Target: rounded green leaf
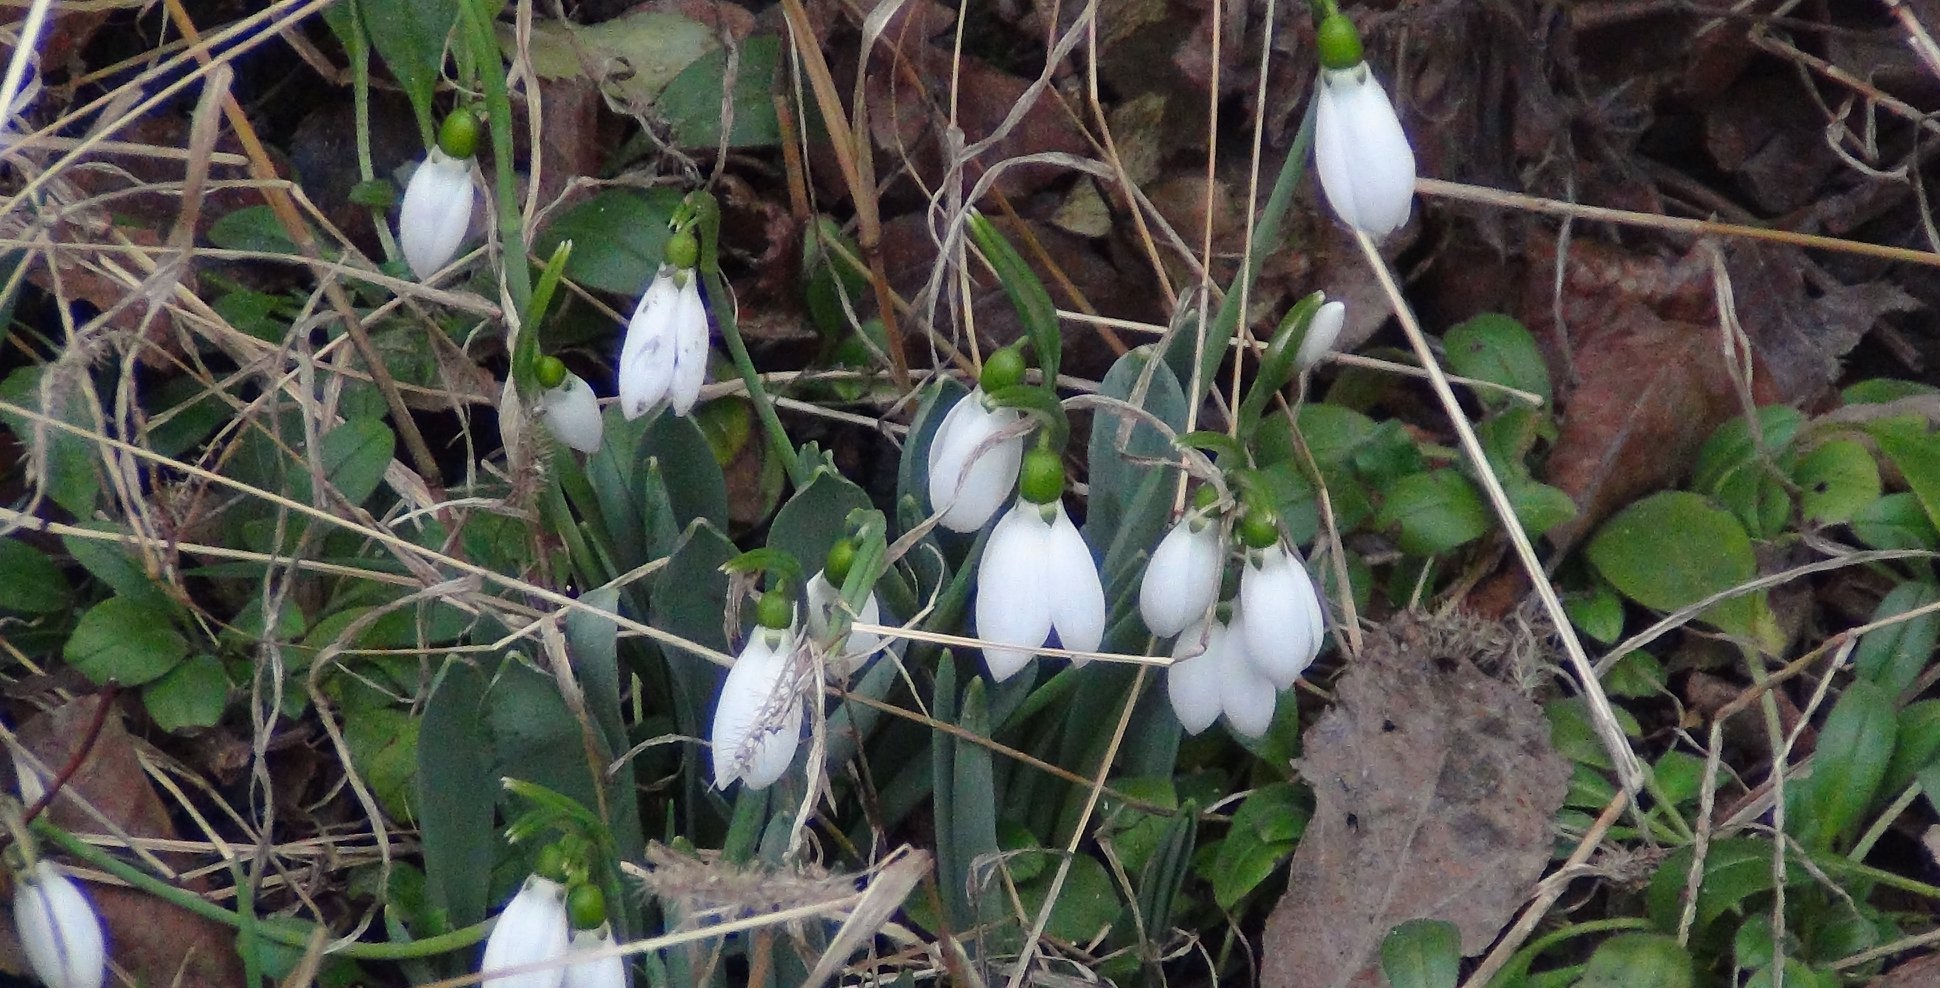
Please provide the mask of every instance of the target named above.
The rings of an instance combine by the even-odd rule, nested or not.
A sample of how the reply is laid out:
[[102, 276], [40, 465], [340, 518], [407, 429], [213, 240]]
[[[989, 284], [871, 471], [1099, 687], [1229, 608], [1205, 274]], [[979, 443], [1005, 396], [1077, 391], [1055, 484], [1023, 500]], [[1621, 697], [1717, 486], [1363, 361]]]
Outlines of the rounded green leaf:
[[51, 613], [65, 609], [69, 604], [69, 587], [59, 568], [40, 551], [18, 539], [9, 537], [0, 540], [0, 609], [21, 613]]
[[1624, 625], [1624, 610], [1621, 598], [1605, 583], [1595, 581], [1590, 588], [1566, 595], [1563, 599], [1564, 610], [1579, 632], [1602, 644], [1613, 644], [1622, 633]]
[[[1521, 323], [1506, 315], [1490, 313], [1477, 316], [1449, 329], [1444, 338], [1449, 366], [1458, 374], [1541, 395], [1546, 403], [1552, 398], [1551, 384], [1546, 365], [1533, 337]], [[1483, 389], [1477, 394], [1485, 403], [1500, 404], [1510, 400], [1505, 394]]]
[[1416, 919], [1406, 922], [1394, 928], [1383, 940], [1381, 947], [1382, 969], [1390, 988], [1454, 988], [1459, 979], [1461, 955], [1459, 930], [1451, 923], [1441, 920]]
[[188, 653], [188, 643], [171, 625], [166, 613], [131, 598], [114, 596], [92, 607], [82, 615], [64, 649], [65, 661], [96, 683], [118, 682], [125, 686], [142, 685], [160, 678], [175, 668]]
[[[1751, 541], [1737, 518], [1694, 493], [1661, 492], [1638, 501], [1606, 523], [1587, 546], [1587, 557], [1600, 575], [1625, 596], [1653, 610], [1671, 612], [1749, 581], [1757, 572]], [[1706, 611], [1705, 619], [1729, 632], [1748, 635], [1756, 631], [1764, 606], [1761, 596], [1747, 595], [1720, 602]]]
[[144, 704], [157, 725], [166, 731], [213, 726], [220, 720], [226, 708], [230, 683], [221, 662], [212, 655], [196, 655], [148, 685], [143, 691]]
[[1576, 984], [1577, 988], [1689, 988], [1695, 983], [1692, 960], [1684, 947], [1674, 937], [1645, 933], [1628, 933], [1611, 938], [1598, 947]]
[[[1897, 697], [1918, 680], [1933, 657], [1936, 643], [1940, 643], [1940, 615], [1927, 613], [1865, 633], [1855, 651], [1853, 662], [1858, 675], [1885, 688]], [[1882, 622], [1940, 601], [1940, 588], [1931, 583], [1910, 581], [1895, 588], [1882, 599], [1868, 623]]]
[[1852, 519], [1859, 510], [1880, 497], [1881, 481], [1876, 461], [1864, 446], [1852, 440], [1833, 440], [1821, 445], [1804, 457], [1793, 471], [1793, 478], [1801, 490], [1801, 509], [1808, 520], [1831, 524], [1843, 523]]
[[1488, 530], [1491, 520], [1489, 512], [1471, 481], [1452, 469], [1403, 476], [1389, 490], [1377, 518], [1377, 524], [1384, 528], [1400, 527], [1399, 539], [1402, 549], [1411, 555], [1430, 556], [1446, 552], [1478, 538]]
[[585, 287], [628, 296], [640, 295], [657, 272], [669, 234], [668, 221], [683, 197], [677, 190], [661, 188], [649, 190], [609, 189], [564, 211], [535, 239], [534, 250], [541, 257], [550, 256], [561, 241], [572, 240], [575, 246], [564, 270], [567, 277]]
[[1854, 536], [1868, 547], [1882, 550], [1899, 549], [1932, 550], [1940, 547], [1940, 533], [1913, 494], [1901, 492], [1885, 495], [1859, 508], [1849, 520]]

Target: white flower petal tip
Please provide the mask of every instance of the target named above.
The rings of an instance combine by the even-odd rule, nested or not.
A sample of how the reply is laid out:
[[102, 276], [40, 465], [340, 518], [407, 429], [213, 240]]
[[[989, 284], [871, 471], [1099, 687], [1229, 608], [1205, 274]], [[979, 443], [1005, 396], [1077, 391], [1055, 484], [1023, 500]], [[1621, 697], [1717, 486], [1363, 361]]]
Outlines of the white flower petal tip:
[[975, 609], [978, 635], [989, 643], [982, 650], [993, 678], [1001, 682], [1022, 669], [1055, 632], [1062, 647], [1078, 651], [1096, 651], [1102, 640], [1106, 616], [1102, 585], [1091, 552], [1059, 503], [1042, 506], [1020, 499], [1000, 519], [987, 540], [979, 566]]
[[1310, 320], [1307, 331], [1296, 354], [1296, 366], [1302, 370], [1310, 369], [1332, 350], [1344, 326], [1345, 314], [1344, 304], [1338, 301], [1328, 301], [1319, 307]]
[[1220, 695], [1222, 711], [1231, 730], [1244, 737], [1255, 738], [1263, 736], [1271, 725], [1277, 700], [1277, 692], [1273, 683], [1260, 674], [1248, 657], [1246, 643], [1248, 622], [1237, 610], [1228, 625], [1228, 633], [1219, 656]]
[[412, 272], [420, 280], [426, 279], [450, 263], [469, 231], [476, 195], [471, 172], [472, 160], [455, 158], [434, 147], [413, 173], [407, 185], [401, 207], [398, 230], [399, 245]]
[[1180, 636], [1171, 653], [1174, 659], [1167, 671], [1167, 692], [1174, 714], [1188, 734], [1198, 735], [1218, 719], [1223, 710], [1222, 685], [1228, 630], [1224, 624], [1195, 625]]
[[631, 421], [669, 404], [681, 416], [693, 408], [706, 377], [709, 334], [706, 309], [695, 273], [663, 265], [641, 298], [629, 320], [619, 363], [619, 395], [622, 413]]
[[546, 390], [540, 400], [540, 413], [547, 427], [559, 440], [575, 450], [588, 454], [596, 452], [602, 447], [603, 425], [597, 397], [590, 385], [577, 375], [570, 374], [560, 386]]
[[1322, 71], [1318, 88], [1314, 147], [1321, 186], [1336, 213], [1351, 226], [1378, 240], [1406, 223], [1411, 207], [1416, 170], [1415, 156], [1385, 90], [1364, 63], [1348, 69]]
[[953, 531], [970, 532], [980, 529], [1004, 504], [1016, 483], [1024, 449], [1023, 436], [1015, 436], [984, 446], [995, 434], [1021, 421], [1021, 414], [1011, 409], [987, 407], [982, 389], [975, 389], [951, 407], [935, 433], [928, 452], [928, 489], [932, 510], [942, 509], [938, 524]]
[[1324, 641], [1324, 625], [1315, 588], [1302, 563], [1278, 544], [1260, 552], [1257, 559], [1248, 558], [1240, 583], [1240, 603], [1245, 613], [1245, 652], [1250, 665], [1279, 689], [1288, 689], [1316, 657]]
[[558, 960], [567, 950], [570, 927], [565, 902], [565, 887], [558, 882], [536, 875], [528, 878], [521, 889], [501, 912], [487, 941], [481, 966], [483, 988], [559, 988], [563, 969], [557, 965], [495, 976], [493, 972]]
[[17, 881], [13, 905], [18, 934], [35, 975], [50, 988], [100, 988], [105, 979], [106, 959], [105, 940], [98, 916], [75, 882], [45, 859]]
[[[1141, 581], [1139, 603], [1141, 615], [1148, 629], [1156, 636], [1169, 637], [1180, 634], [1190, 625], [1203, 619], [1217, 599], [1224, 549], [1218, 524], [1188, 515], [1172, 527], [1154, 550]], [[1192, 529], [1196, 520], [1199, 531]]]
[[717, 788], [725, 789], [738, 779], [752, 789], [767, 788], [786, 774], [798, 748], [803, 720], [803, 701], [792, 680], [795, 633], [757, 627], [729, 671], [713, 717], [711, 735], [712, 762]]
[[[1060, 502], [1056, 502], [1047, 545], [1048, 553], [1044, 563], [1051, 581], [1052, 626], [1063, 648], [1076, 651], [1097, 651], [1102, 643], [1107, 616], [1101, 577], [1090, 549]], [[1078, 658], [1073, 661], [1082, 666], [1088, 659]]]
[[[826, 639], [833, 625], [833, 620], [841, 607], [841, 590], [830, 582], [823, 571], [819, 571], [807, 582], [806, 593], [808, 607], [806, 619], [809, 632], [818, 642]], [[882, 647], [882, 637], [870, 632], [852, 631], [826, 658], [826, 668], [831, 675], [844, 678], [853, 675]], [[870, 624], [881, 624], [880, 606], [872, 590], [864, 599], [853, 620]]]
[[[627, 988], [627, 974], [624, 959], [620, 954], [572, 963], [565, 968], [560, 988]], [[603, 924], [596, 930], [581, 930], [573, 932], [568, 950], [568, 956], [605, 949], [613, 945], [610, 926]]]

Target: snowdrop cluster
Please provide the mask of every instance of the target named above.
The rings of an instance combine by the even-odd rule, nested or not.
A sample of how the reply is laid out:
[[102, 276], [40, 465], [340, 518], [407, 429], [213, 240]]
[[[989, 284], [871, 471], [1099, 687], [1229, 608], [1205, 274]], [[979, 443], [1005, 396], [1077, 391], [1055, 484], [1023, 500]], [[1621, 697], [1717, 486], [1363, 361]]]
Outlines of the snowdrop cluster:
[[557, 847], [548, 847], [540, 859], [539, 872], [530, 876], [497, 917], [480, 962], [483, 988], [626, 988], [629, 979], [621, 956], [588, 956], [613, 944], [603, 892], [583, 876], [567, 878], [572, 867]]
[[1337, 214], [1351, 226], [1375, 238], [1385, 237], [1406, 223], [1409, 215], [1416, 173], [1414, 153], [1387, 94], [1366, 65], [1359, 35], [1349, 20], [1335, 10], [1321, 20], [1316, 35], [1322, 69], [1318, 86], [1314, 138], [1315, 160], [1322, 190]]
[[105, 940], [99, 916], [75, 882], [44, 858], [16, 876], [13, 909], [18, 935], [34, 974], [50, 988], [101, 988], [106, 968]]
[[1325, 622], [1316, 588], [1298, 556], [1286, 545], [1270, 511], [1247, 509], [1240, 522], [1240, 574], [1236, 599], [1218, 604], [1228, 553], [1211, 488], [1202, 488], [1193, 506], [1162, 539], [1149, 561], [1140, 586], [1140, 613], [1149, 630], [1159, 637], [1177, 636], [1166, 688], [1176, 716], [1189, 733], [1201, 733], [1223, 714], [1234, 732], [1253, 738], [1263, 734], [1271, 722], [1278, 692], [1289, 689], [1316, 657], [1325, 642]]
[[398, 243], [414, 276], [424, 281], [449, 264], [471, 228], [477, 194], [473, 176], [473, 155], [476, 146], [478, 126], [476, 117], [463, 109], [448, 116], [441, 126], [438, 142], [416, 168], [406, 186], [398, 227]]

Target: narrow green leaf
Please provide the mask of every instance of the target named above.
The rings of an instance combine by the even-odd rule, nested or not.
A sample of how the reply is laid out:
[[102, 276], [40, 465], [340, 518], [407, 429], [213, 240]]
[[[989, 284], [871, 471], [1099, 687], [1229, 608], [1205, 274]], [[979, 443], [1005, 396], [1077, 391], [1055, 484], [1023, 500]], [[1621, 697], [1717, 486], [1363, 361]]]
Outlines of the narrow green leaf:
[[1904, 478], [1910, 491], [1917, 499], [1932, 524], [1940, 528], [1940, 441], [1928, 432], [1923, 422], [1906, 422], [1889, 420], [1875, 424], [1872, 433], [1882, 452], [1891, 460]]
[[483, 920], [487, 908], [495, 846], [493, 828], [496, 782], [492, 774], [490, 745], [485, 729], [485, 675], [476, 665], [454, 659], [446, 662], [426, 702], [419, 730], [436, 742], [417, 746], [416, 802], [426, 875], [431, 900], [447, 914], [450, 927], [457, 928]]
[[1821, 730], [1810, 777], [1787, 791], [1787, 828], [1807, 849], [1826, 849], [1849, 834], [1868, 813], [1894, 752], [1897, 730], [1893, 695], [1877, 684], [1861, 679], [1847, 685]]
[[[1899, 696], [1917, 681], [1932, 660], [1936, 644], [1940, 642], [1940, 614], [1929, 613], [1868, 632], [1856, 648], [1853, 661], [1858, 676], [1883, 686], [1891, 696]], [[1909, 581], [1894, 588], [1879, 604], [1868, 623], [1877, 623], [1940, 601], [1940, 586], [1925, 582]]]
[[1042, 282], [1018, 252], [990, 221], [979, 213], [972, 212], [967, 218], [966, 231], [991, 264], [1018, 314], [1032, 343], [1036, 358], [1047, 384], [1056, 380], [1061, 360], [1061, 334], [1054, 305]]

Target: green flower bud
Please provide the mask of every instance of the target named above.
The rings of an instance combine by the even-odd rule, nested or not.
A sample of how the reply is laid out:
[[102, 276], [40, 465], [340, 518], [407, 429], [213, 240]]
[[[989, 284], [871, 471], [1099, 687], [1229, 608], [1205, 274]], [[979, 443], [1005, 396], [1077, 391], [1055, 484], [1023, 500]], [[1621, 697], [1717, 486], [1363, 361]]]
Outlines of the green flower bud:
[[562, 361], [552, 355], [541, 355], [534, 363], [534, 373], [541, 386], [547, 389], [559, 387], [566, 379], [566, 368]]
[[691, 231], [682, 230], [671, 235], [665, 246], [663, 255], [666, 262], [676, 268], [683, 269], [692, 269], [697, 265], [699, 258], [699, 245]]
[[1253, 549], [1265, 549], [1278, 543], [1280, 538], [1278, 519], [1274, 512], [1269, 509], [1254, 507], [1246, 510], [1242, 516], [1239, 525], [1239, 534], [1244, 544]]
[[791, 625], [793, 617], [793, 605], [787, 594], [778, 589], [771, 589], [762, 595], [757, 606], [757, 623], [764, 628], [776, 630], [785, 630]]
[[1059, 500], [1064, 488], [1066, 477], [1063, 463], [1058, 453], [1044, 448], [1034, 448], [1024, 456], [1020, 472], [1019, 489], [1024, 499], [1037, 504], [1049, 504]]
[[550, 844], [541, 849], [534, 867], [535, 873], [545, 878], [562, 883], [568, 875], [568, 855], [558, 844]]
[[603, 893], [597, 885], [586, 883], [572, 885], [568, 893], [566, 902], [568, 915], [573, 928], [579, 930], [596, 929], [607, 921], [607, 909]]
[[1023, 383], [1026, 366], [1023, 356], [1016, 345], [997, 350], [986, 359], [980, 374], [979, 383], [984, 393], [990, 393], [999, 389]]
[[1219, 491], [1213, 484], [1204, 484], [1197, 488], [1193, 495], [1192, 506], [1194, 510], [1203, 511], [1212, 507], [1219, 500]]
[[475, 152], [479, 131], [478, 118], [468, 110], [461, 108], [446, 117], [441, 126], [438, 138], [438, 145], [446, 154], [459, 159], [472, 157]]
[[1325, 69], [1336, 70], [1350, 69], [1364, 62], [1363, 46], [1357, 30], [1349, 19], [1337, 12], [1323, 19], [1316, 29], [1316, 43], [1321, 64]]
[[845, 537], [837, 540], [831, 547], [826, 557], [824, 569], [825, 576], [829, 583], [839, 588], [846, 580], [854, 563], [857, 552], [855, 544], [851, 539]]

